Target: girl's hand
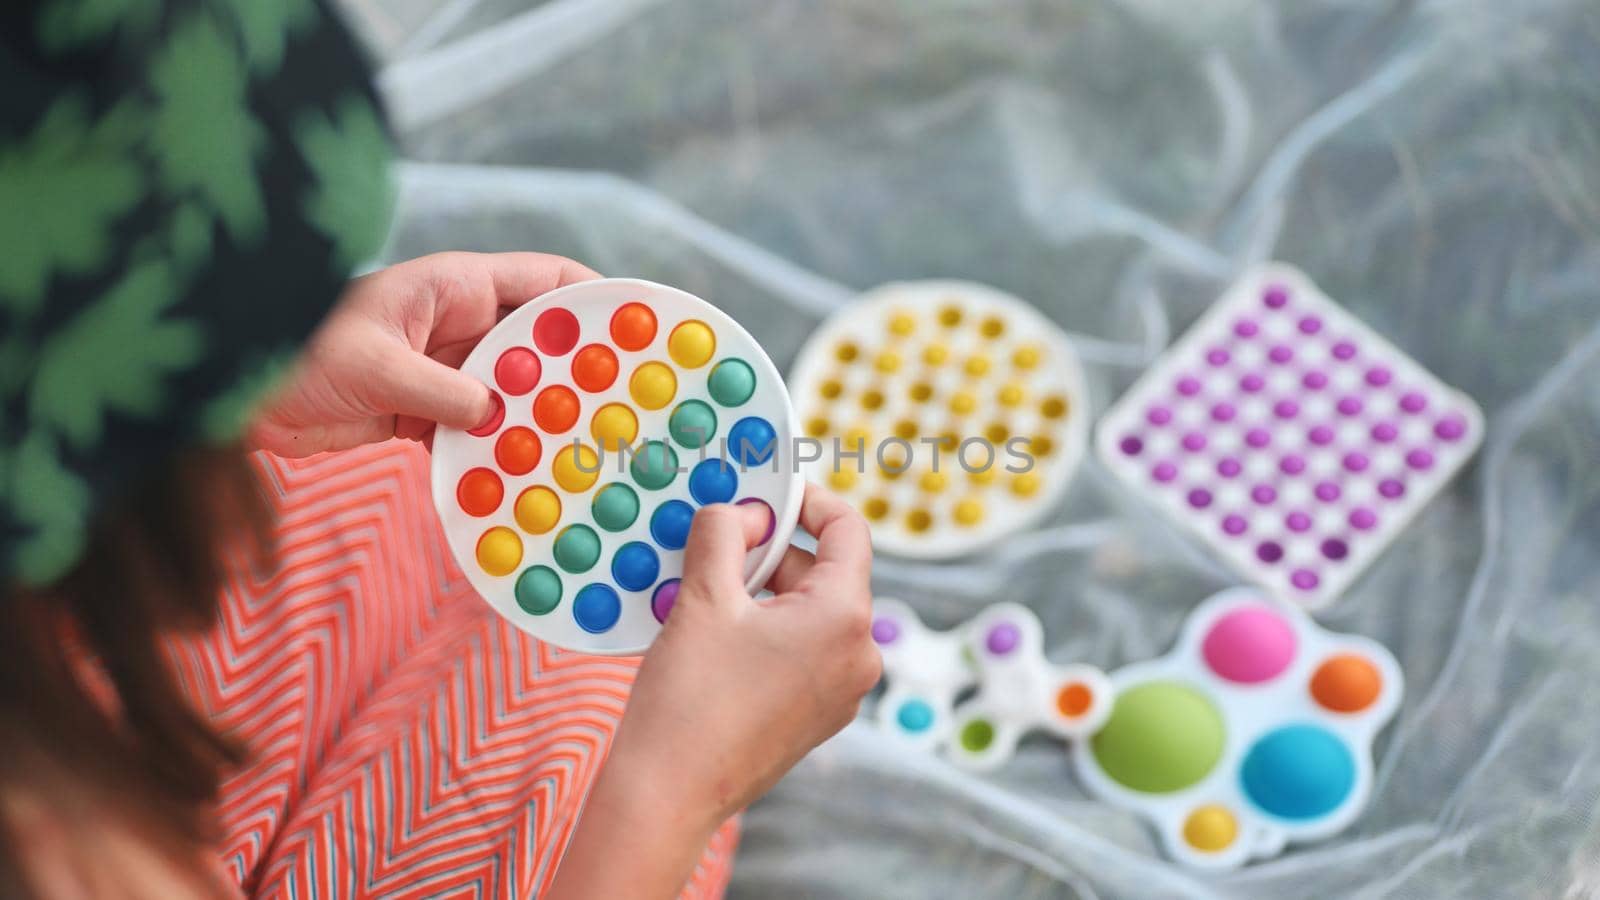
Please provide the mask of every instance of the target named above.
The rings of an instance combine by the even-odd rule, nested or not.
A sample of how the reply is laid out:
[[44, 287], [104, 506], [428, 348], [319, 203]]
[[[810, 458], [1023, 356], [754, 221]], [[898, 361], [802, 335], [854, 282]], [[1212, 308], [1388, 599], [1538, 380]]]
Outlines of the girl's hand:
[[841, 498], [808, 484], [799, 522], [818, 539], [816, 555], [791, 547], [767, 587], [777, 596], [758, 604], [744, 588], [743, 562], [768, 527], [764, 509], [724, 505], [705, 506], [696, 514], [688, 541], [681, 590], [667, 623], [644, 659], [610, 754], [559, 871], [551, 898], [673, 896], [682, 886], [710, 835], [720, 823], [766, 791], [808, 751], [846, 726], [881, 673], [881, 655], [871, 638], [870, 541], [866, 523]]
[[315, 334], [286, 382], [274, 393], [252, 423], [248, 443], [282, 456], [299, 457], [400, 437], [429, 442], [436, 422], [468, 430], [483, 424], [493, 411], [488, 387], [457, 369], [482, 336], [512, 309], [560, 286], [600, 277], [590, 269], [563, 257], [534, 253], [483, 254], [454, 252], [420, 257], [355, 280]]

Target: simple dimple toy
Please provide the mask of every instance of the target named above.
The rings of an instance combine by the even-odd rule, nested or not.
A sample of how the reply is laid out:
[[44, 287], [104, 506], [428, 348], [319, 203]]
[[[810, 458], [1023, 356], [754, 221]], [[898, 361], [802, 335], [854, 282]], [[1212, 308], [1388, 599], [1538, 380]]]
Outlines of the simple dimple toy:
[[973, 684], [976, 673], [965, 653], [964, 625], [943, 633], [927, 628], [908, 605], [896, 599], [879, 598], [874, 601], [874, 617], [870, 632], [882, 655], [886, 689], [876, 708], [880, 727], [925, 751], [940, 746], [949, 732], [953, 704], [958, 694]]
[[1036, 728], [1068, 740], [1085, 737], [1107, 720], [1113, 703], [1110, 681], [1097, 667], [1081, 664], [1054, 665], [1043, 654], [1042, 626], [1031, 610], [1014, 603], [1000, 603], [987, 608], [966, 627], [966, 652], [977, 668], [978, 692], [955, 710], [947, 752], [956, 763], [978, 770], [994, 769], [1010, 758], [1023, 735]]
[[1084, 381], [1076, 356], [1061, 330], [1026, 302], [978, 284], [934, 281], [891, 284], [875, 289], [823, 323], [802, 349], [791, 375], [805, 434], [820, 443], [820, 458], [809, 464], [807, 475], [847, 497], [868, 518], [876, 548], [913, 558], [948, 558], [973, 552], [1037, 523], [1061, 496], [1082, 457], [1087, 431]]
[[1401, 671], [1389, 651], [1371, 640], [1322, 630], [1302, 612], [1253, 588], [1234, 588], [1213, 596], [1192, 613], [1174, 650], [1165, 657], [1128, 666], [1110, 675], [1116, 698], [1109, 719], [1092, 738], [1073, 747], [1074, 768], [1090, 792], [1150, 819], [1171, 856], [1195, 868], [1224, 869], [1280, 853], [1287, 843], [1324, 839], [1346, 827], [1364, 809], [1372, 784], [1371, 741], [1398, 707], [1403, 688]]
[[489, 422], [471, 431], [440, 428], [434, 439], [432, 472], [434, 501], [451, 549], [474, 587], [501, 615], [539, 639], [588, 653], [642, 653], [657, 633], [676, 599], [690, 521], [699, 506], [726, 501], [765, 507], [771, 524], [763, 542], [745, 559], [746, 586], [753, 591], [763, 585], [781, 559], [797, 521], [803, 484], [790, 447], [795, 428], [787, 391], [775, 367], [752, 337], [722, 311], [685, 292], [638, 279], [604, 279], [562, 287], [509, 313], [470, 353], [461, 369], [490, 385], [497, 410]]
[[1331, 601], [1367, 566], [1468, 459], [1483, 438], [1483, 416], [1471, 399], [1447, 386], [1321, 293], [1301, 272], [1273, 264], [1253, 271], [1230, 289], [1102, 418], [1096, 432], [1097, 453], [1116, 475], [1168, 512], [1250, 579], [1298, 605], [1315, 610]]

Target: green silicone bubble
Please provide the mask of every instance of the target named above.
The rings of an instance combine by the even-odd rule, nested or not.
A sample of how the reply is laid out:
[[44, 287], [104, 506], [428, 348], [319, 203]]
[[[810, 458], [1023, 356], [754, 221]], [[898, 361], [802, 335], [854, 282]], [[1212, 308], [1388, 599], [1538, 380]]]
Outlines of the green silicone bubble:
[[546, 566], [539, 565], [528, 568], [517, 579], [514, 590], [515, 598], [520, 608], [532, 615], [544, 615], [555, 609], [562, 597], [562, 582], [560, 576], [552, 569]]
[[708, 390], [714, 401], [725, 407], [736, 407], [746, 402], [754, 392], [756, 381], [755, 374], [750, 366], [739, 358], [726, 358], [715, 365], [708, 378]]
[[630, 468], [633, 477], [638, 484], [648, 490], [660, 490], [670, 484], [677, 474], [678, 460], [676, 453], [665, 442], [654, 440], [645, 443], [631, 461]]
[[990, 722], [980, 719], [976, 719], [964, 725], [959, 735], [959, 741], [965, 750], [972, 753], [979, 753], [986, 749], [992, 742], [995, 736], [994, 727]]
[[592, 512], [596, 523], [601, 527], [612, 532], [619, 532], [631, 526], [638, 516], [640, 503], [637, 493], [625, 484], [614, 483], [606, 486], [597, 493], [592, 503]]
[[1178, 682], [1156, 681], [1134, 687], [1117, 696], [1110, 719], [1091, 742], [1094, 755], [1102, 769], [1115, 781], [1133, 790], [1149, 793], [1171, 793], [1190, 786], [1204, 778], [1216, 765], [1224, 749], [1224, 724], [1213, 703], [1197, 690]]
[[709, 405], [699, 400], [689, 400], [678, 405], [670, 416], [668, 425], [671, 436], [679, 444], [689, 449], [697, 449], [711, 442], [717, 430], [717, 417]]
[[553, 556], [558, 565], [569, 573], [582, 573], [593, 567], [600, 555], [601, 542], [594, 530], [585, 525], [578, 524], [562, 529], [553, 546]]

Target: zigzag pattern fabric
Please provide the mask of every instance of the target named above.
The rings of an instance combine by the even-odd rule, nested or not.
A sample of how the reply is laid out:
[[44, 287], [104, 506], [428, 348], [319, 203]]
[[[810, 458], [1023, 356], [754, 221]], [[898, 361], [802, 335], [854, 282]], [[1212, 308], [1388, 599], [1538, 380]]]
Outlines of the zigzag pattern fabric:
[[[449, 554], [431, 507], [426, 455], [416, 445], [394, 442], [298, 462], [258, 455], [256, 462], [279, 515], [276, 569], [260, 574], [239, 560], [225, 590], [222, 627], [204, 639], [173, 644], [178, 671], [198, 703], [252, 751], [252, 761], [224, 785], [225, 862], [248, 896], [312, 898], [531, 897], [546, 889], [623, 712], [638, 661], [580, 655], [546, 646], [508, 625], [474, 594]], [[730, 819], [715, 835], [682, 896], [721, 897], [737, 842], [737, 822]]]

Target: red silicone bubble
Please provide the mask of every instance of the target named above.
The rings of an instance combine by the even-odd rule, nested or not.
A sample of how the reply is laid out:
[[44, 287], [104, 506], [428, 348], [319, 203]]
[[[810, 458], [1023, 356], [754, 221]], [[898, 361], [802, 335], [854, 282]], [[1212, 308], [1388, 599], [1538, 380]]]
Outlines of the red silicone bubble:
[[579, 323], [574, 314], [565, 309], [556, 308], [545, 311], [538, 316], [533, 327], [533, 339], [536, 347], [547, 355], [558, 356], [566, 354], [575, 346], [579, 338]]
[[537, 386], [543, 371], [539, 358], [529, 349], [522, 347], [512, 347], [504, 352], [496, 362], [494, 371], [496, 383], [507, 393], [513, 396], [522, 396], [528, 394]]
[[499, 393], [492, 390], [490, 392], [492, 407], [492, 412], [483, 424], [476, 428], [469, 430], [468, 433], [474, 436], [486, 436], [491, 435], [500, 428], [504, 421], [505, 407], [504, 402]]
[[465, 512], [472, 516], [481, 517], [490, 515], [498, 508], [503, 498], [503, 486], [499, 477], [489, 469], [480, 467], [469, 470], [462, 477], [458, 484], [457, 495], [458, 503]]
[[533, 403], [533, 415], [535, 423], [540, 429], [549, 434], [561, 434], [572, 428], [576, 422], [580, 413], [580, 403], [576, 394], [569, 387], [554, 385], [540, 392]]
[[495, 460], [502, 470], [511, 475], [523, 475], [533, 470], [539, 462], [542, 452], [542, 446], [536, 434], [530, 429], [520, 426], [516, 426], [509, 429], [497, 440], [495, 448]]
[[619, 369], [618, 359], [615, 354], [609, 347], [598, 344], [591, 344], [580, 349], [574, 357], [572, 365], [572, 376], [575, 383], [585, 391], [593, 393], [606, 390], [615, 382]]
[[629, 351], [642, 350], [650, 344], [657, 332], [657, 321], [654, 312], [642, 303], [630, 302], [618, 308], [611, 318], [610, 331], [613, 340], [619, 348]]

